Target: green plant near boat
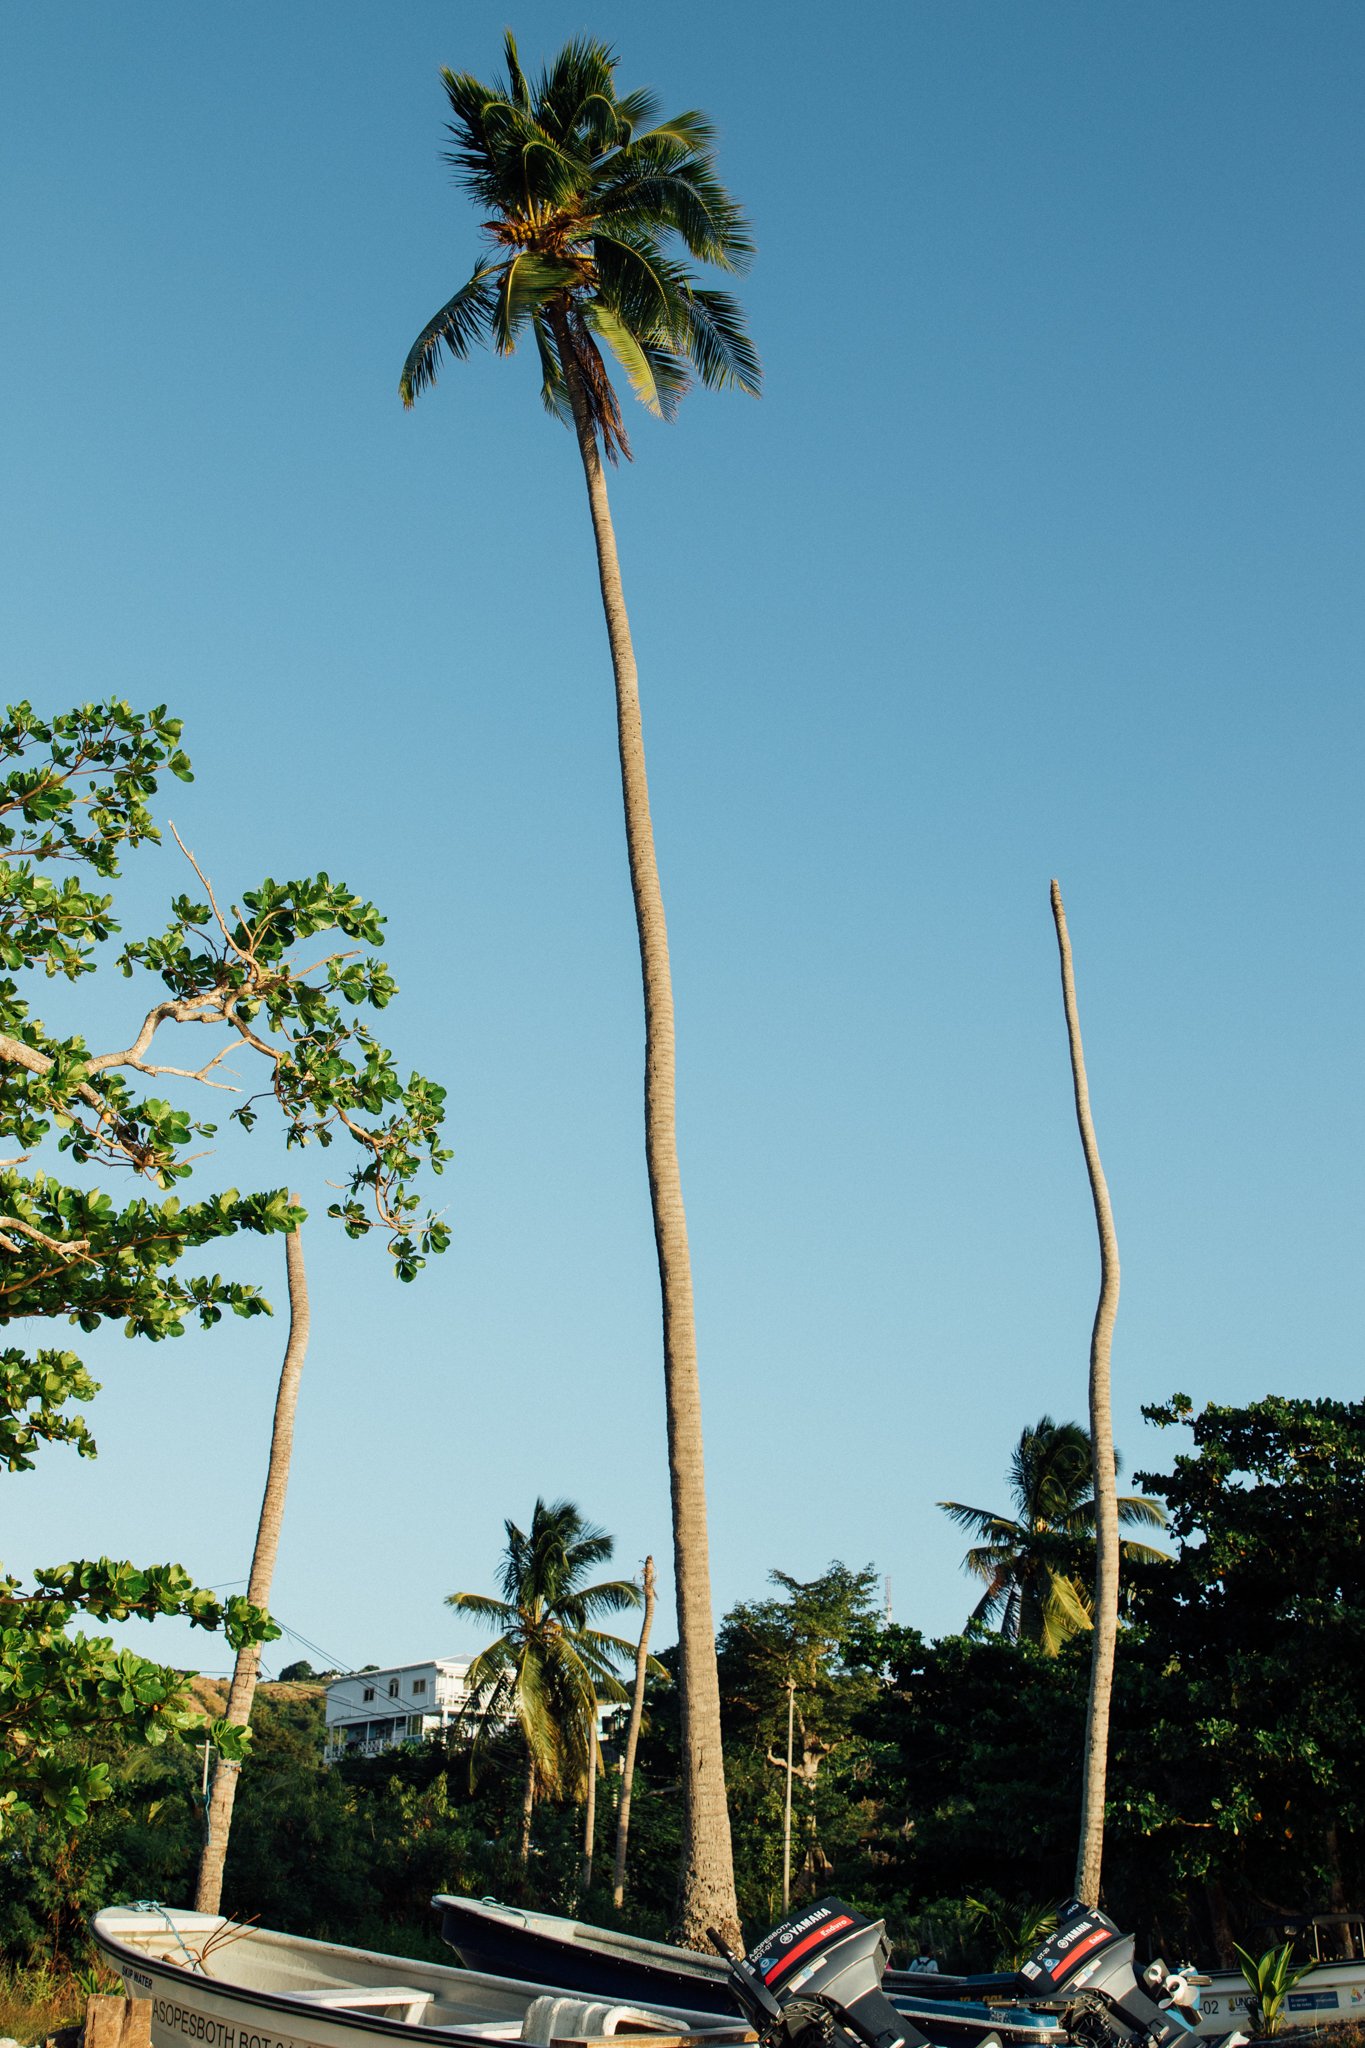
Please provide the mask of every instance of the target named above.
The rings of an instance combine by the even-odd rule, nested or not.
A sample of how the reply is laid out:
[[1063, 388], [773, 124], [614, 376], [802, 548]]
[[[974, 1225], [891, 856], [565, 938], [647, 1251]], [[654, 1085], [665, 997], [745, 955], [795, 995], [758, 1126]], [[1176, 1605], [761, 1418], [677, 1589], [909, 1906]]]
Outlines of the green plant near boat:
[[968, 1913], [974, 1926], [989, 1938], [994, 1948], [994, 1967], [1001, 1970], [1017, 1970], [1059, 1922], [1056, 1906], [1036, 1902], [1012, 1907], [993, 1897], [981, 1898], [968, 1897], [966, 1904]]
[[1258, 1957], [1238, 1945], [1234, 1945], [1244, 1977], [1254, 1995], [1255, 2005], [1250, 2017], [1257, 2033], [1264, 2035], [1274, 2035], [1282, 2029], [1287, 2008], [1288, 1993], [1315, 1967], [1313, 1962], [1298, 1964], [1292, 1963], [1292, 1943], [1287, 1941], [1281, 1947], [1268, 1949]]

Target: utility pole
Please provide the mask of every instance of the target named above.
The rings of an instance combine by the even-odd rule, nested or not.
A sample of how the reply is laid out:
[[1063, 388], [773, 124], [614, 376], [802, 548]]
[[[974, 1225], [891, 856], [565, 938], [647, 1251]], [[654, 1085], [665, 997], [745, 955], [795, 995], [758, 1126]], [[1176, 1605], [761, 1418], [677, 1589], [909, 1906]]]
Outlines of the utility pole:
[[793, 1742], [795, 1679], [790, 1676], [787, 1682], [788, 1696], [788, 1721], [784, 1820], [782, 1905], [784, 1918], [789, 1911], [790, 1897], [791, 1839], [793, 1767]]

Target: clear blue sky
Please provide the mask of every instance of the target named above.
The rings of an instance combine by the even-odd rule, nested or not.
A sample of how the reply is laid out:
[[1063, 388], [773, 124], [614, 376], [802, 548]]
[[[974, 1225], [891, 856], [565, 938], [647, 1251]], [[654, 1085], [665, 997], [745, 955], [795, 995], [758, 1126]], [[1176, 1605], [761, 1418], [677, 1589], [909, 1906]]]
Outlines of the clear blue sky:
[[[896, 1617], [941, 1632], [973, 1599], [939, 1497], [1002, 1505], [1009, 1445], [1041, 1412], [1082, 1416], [1097, 1254], [1070, 1096], [1047, 883], [1060, 876], [1072, 925], [1094, 1105], [1124, 1256], [1115, 1364], [1119, 1441], [1130, 1469], [1176, 1451], [1139, 1421], [1143, 1400], [1360, 1392], [1361, 1057], [1362, 13], [1353, 0], [1177, 0], [660, 8], [525, 3], [513, 19], [529, 59], [585, 28], [617, 42], [623, 78], [718, 119], [722, 173], [751, 210], [761, 253], [745, 293], [768, 376], [762, 402], [697, 394], [670, 429], [641, 418], [613, 496], [638, 647], [680, 1022], [680, 1139], [696, 1267], [717, 1609], [836, 1557], [891, 1574]], [[564, 1493], [616, 1533], [621, 1564], [670, 1553], [656, 1295], [640, 1132], [641, 1021], [603, 636], [575, 449], [540, 412], [531, 361], [473, 360], [404, 416], [395, 385], [410, 338], [472, 266], [477, 220], [443, 168], [439, 66], [498, 67], [502, 3], [117, 8], [58, 0], [0, 23], [4, 215], [0, 533], [5, 691], [52, 708], [110, 691], [178, 708], [200, 777], [169, 809], [227, 895], [259, 876], [328, 868], [387, 907], [399, 1053], [449, 1086], [453, 1250], [407, 1290], [322, 1221], [308, 1233], [316, 1317], [275, 1606], [301, 1636], [352, 1663], [472, 1648], [441, 1596], [491, 1584], [503, 1517]], [[14, 1566], [90, 1552], [179, 1559], [212, 1584], [245, 1578], [282, 1332], [277, 1321], [154, 1347], [96, 1340], [98, 1465], [55, 1454], [5, 1489], [3, 1553]], [[321, 1211], [327, 1160], [285, 1163], [264, 1132], [205, 1173], [297, 1184]], [[182, 884], [174, 849], [136, 864], [134, 925]], [[90, 1035], [118, 1039], [131, 997], [121, 982], [98, 993]], [[240, 1263], [283, 1295], [278, 1246], [249, 1245]], [[168, 1631], [162, 1649], [223, 1669], [221, 1645]], [[50, 1020], [90, 1017], [60, 991]]]

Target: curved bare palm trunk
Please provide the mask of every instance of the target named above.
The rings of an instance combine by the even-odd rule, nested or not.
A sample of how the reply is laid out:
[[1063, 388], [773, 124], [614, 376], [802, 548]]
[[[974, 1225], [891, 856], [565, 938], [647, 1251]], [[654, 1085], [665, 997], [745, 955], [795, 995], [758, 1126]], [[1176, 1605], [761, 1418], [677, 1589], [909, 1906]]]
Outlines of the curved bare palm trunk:
[[637, 1648], [633, 1691], [623, 1763], [616, 1841], [613, 1888], [613, 1906], [619, 1910], [623, 1906], [633, 1781], [643, 1707], [647, 1672], [647, 1648], [654, 1614], [656, 1581], [653, 1557], [645, 1558], [643, 1573], [644, 1608], [641, 1632]]
[[1100, 1247], [1101, 1281], [1090, 1347], [1089, 1399], [1096, 1537], [1096, 1566], [1092, 1652], [1082, 1786], [1082, 1807], [1075, 1880], [1075, 1895], [1088, 1905], [1098, 1905], [1102, 1862], [1109, 1720], [1117, 1634], [1120, 1553], [1111, 1403], [1111, 1346], [1120, 1288], [1118, 1248], [1111, 1207], [1092, 1120], [1080, 1030], [1069, 936], [1059, 884], [1051, 882], [1051, 904], [1057, 935], [1077, 1118], [1091, 1189]]
[[666, 1399], [678, 1628], [684, 1834], [674, 1937], [684, 1945], [709, 1951], [712, 1926], [741, 1947], [722, 1753], [719, 1691], [710, 1585], [701, 1416], [690, 1259], [676, 1142], [674, 1012], [665, 918], [652, 831], [636, 667], [600, 453], [562, 311], [550, 319], [569, 391], [588, 493], [615, 683], [618, 740], [628, 854], [641, 961], [646, 1031], [645, 1094], [646, 1153], [661, 1290]]
[[[246, 1596], [255, 1606], [268, 1607], [279, 1543], [290, 1466], [298, 1389], [308, 1344], [310, 1311], [300, 1233], [296, 1228], [286, 1238], [286, 1260], [290, 1314], [289, 1332], [278, 1386], [267, 1474]], [[219, 1913], [225, 1862], [240, 1766], [220, 1758], [215, 1768], [200, 1859], [195, 1906], [199, 1912]], [[259, 1674], [260, 1644], [252, 1643], [238, 1651], [225, 1714], [227, 1721], [242, 1727], [248, 1726]]]

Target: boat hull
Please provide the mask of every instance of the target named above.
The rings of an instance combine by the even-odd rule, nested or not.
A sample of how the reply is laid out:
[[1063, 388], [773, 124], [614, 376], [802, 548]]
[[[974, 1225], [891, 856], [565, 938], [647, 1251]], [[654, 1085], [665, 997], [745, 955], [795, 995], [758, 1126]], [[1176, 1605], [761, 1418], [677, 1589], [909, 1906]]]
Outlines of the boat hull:
[[632, 2013], [598, 2004], [585, 2029], [583, 2005], [569, 2013], [560, 1987], [512, 1981], [452, 1967], [234, 1926], [219, 1916], [155, 1908], [111, 1908], [96, 1915], [90, 1932], [105, 1961], [121, 1975], [129, 1997], [150, 2000], [152, 2048], [400, 2048], [487, 2048], [540, 2038], [532, 2024], [536, 2007], [546, 2039], [645, 2028], [662, 2035], [702, 2032], [709, 2048], [733, 2048], [745, 2029], [697, 2011]]
[[[617, 1999], [633, 2004], [690, 2007], [733, 2021], [739, 2016], [723, 1960], [545, 1914], [527, 1912], [441, 1894], [431, 1902], [441, 1914], [441, 1936], [470, 1968], [555, 1983], [584, 1997]], [[985, 2004], [983, 1993], [992, 1990], [1018, 1997], [1016, 1980], [1010, 1975], [958, 1980], [928, 1972], [886, 1972], [883, 1985], [899, 2010], [942, 2048], [977, 2048], [989, 2032], [999, 2035], [1004, 2048], [1045, 2048], [1059, 2037], [1056, 2017]], [[925, 1996], [929, 1985], [938, 1996]], [[963, 2001], [965, 1990], [977, 1995]]]
[[[1285, 2025], [1291, 2030], [1365, 2021], [1365, 1962], [1320, 1963], [1287, 1994]], [[1222, 2035], [1235, 2028], [1248, 2030], [1249, 2007], [1255, 2002], [1244, 1977], [1239, 1972], [1214, 1972], [1201, 1995], [1198, 2033], [1202, 2036]]]

